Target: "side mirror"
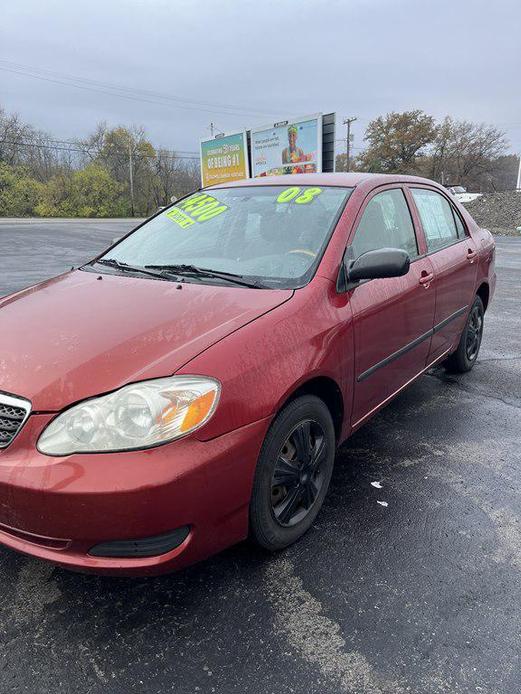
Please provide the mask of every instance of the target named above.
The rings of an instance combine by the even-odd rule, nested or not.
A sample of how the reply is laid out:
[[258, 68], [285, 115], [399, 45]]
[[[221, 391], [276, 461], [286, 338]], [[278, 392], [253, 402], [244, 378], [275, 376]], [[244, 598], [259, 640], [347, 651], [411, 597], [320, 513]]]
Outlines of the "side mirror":
[[357, 282], [361, 280], [368, 279], [395, 277], [406, 275], [409, 270], [410, 264], [410, 258], [407, 252], [401, 249], [391, 248], [382, 248], [364, 253], [355, 260], [346, 268], [347, 272], [347, 277], [349, 282]]

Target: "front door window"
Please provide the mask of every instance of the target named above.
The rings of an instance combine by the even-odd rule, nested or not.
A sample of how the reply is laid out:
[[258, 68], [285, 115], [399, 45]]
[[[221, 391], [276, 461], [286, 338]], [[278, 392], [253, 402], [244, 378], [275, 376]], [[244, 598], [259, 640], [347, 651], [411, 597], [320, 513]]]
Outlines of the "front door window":
[[412, 218], [403, 191], [399, 189], [389, 189], [374, 196], [367, 205], [360, 221], [351, 247], [353, 260], [368, 251], [383, 248], [397, 248], [405, 250], [413, 260], [418, 254], [418, 248]]

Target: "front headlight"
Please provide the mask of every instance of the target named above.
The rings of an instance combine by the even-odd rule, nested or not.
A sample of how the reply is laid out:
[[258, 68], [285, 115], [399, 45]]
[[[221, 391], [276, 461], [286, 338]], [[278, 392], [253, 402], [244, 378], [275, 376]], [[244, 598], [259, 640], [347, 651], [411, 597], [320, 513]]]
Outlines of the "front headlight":
[[72, 407], [56, 417], [43, 432], [38, 441], [38, 450], [44, 454], [58, 456], [88, 452], [112, 452], [148, 448], [189, 434], [204, 424], [213, 414], [220, 396], [220, 383], [212, 378], [197, 376], [176, 376], [148, 381], [126, 386], [111, 394], [88, 400]]

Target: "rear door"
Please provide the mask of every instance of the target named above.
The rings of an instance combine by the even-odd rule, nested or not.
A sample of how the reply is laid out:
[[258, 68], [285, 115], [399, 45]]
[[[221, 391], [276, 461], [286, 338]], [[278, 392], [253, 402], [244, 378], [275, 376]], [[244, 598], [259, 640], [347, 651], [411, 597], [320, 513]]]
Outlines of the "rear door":
[[434, 269], [436, 302], [434, 321], [434, 332], [428, 357], [428, 362], [435, 360], [459, 341], [469, 308], [473, 301], [475, 291], [477, 268], [477, 248], [456, 208], [447, 197], [438, 191], [425, 186], [409, 186], [424, 233], [428, 256]]
[[407, 251], [411, 259], [409, 274], [402, 277], [364, 281], [350, 291], [355, 340], [355, 375], [352, 426], [356, 426], [383, 402], [424, 369], [429, 349], [435, 310], [434, 275], [430, 258], [420, 256], [419, 246], [409, 207], [402, 186], [394, 186], [377, 190], [366, 200], [355, 223], [355, 230], [347, 254], [353, 259], [370, 250], [386, 247], [402, 248]]

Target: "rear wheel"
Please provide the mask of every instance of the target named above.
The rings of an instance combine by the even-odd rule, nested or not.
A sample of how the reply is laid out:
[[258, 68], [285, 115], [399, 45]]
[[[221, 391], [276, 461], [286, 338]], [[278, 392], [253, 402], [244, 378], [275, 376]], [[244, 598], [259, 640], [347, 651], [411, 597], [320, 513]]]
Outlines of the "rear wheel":
[[257, 465], [250, 507], [250, 530], [252, 538], [261, 546], [270, 550], [282, 549], [299, 539], [310, 527], [322, 506], [329, 484], [333, 468], [335, 451], [335, 433], [332, 419], [325, 402], [314, 396], [302, 396], [292, 402], [281, 411], [273, 423], [264, 441]]
[[484, 321], [484, 308], [483, 303], [480, 297], [476, 296], [470, 311], [456, 351], [446, 360], [445, 365], [448, 371], [456, 373], [463, 373], [471, 370], [476, 362], [482, 340]]

